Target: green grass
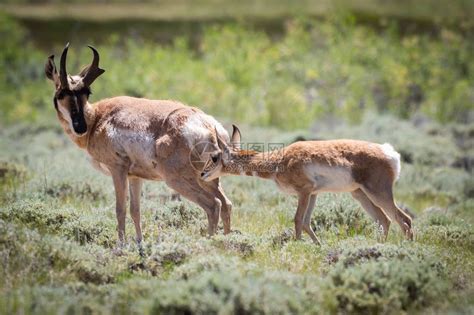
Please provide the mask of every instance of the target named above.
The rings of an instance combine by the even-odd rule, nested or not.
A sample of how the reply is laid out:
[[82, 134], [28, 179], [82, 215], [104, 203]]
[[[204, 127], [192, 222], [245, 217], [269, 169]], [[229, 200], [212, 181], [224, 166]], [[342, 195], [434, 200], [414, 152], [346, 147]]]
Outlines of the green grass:
[[[277, 191], [273, 183], [253, 178], [231, 177], [223, 179], [224, 188], [234, 204], [232, 221], [234, 233], [227, 236], [220, 234], [208, 239], [205, 235], [207, 221], [203, 210], [188, 201], [169, 201], [160, 197], [170, 192], [163, 184], [147, 182], [144, 188], [142, 204], [145, 245], [142, 258], [133, 242], [134, 231], [132, 221], [127, 218], [127, 245], [120, 256], [112, 252], [116, 237], [111, 179], [97, 173], [88, 163], [83, 153], [70, 143], [52, 121], [41, 129], [23, 124], [1, 130], [0, 150], [3, 170], [0, 218], [0, 242], [1, 262], [0, 304], [6, 313], [135, 313], [233, 313], [237, 312], [270, 314], [329, 312], [370, 313], [429, 312], [442, 314], [446, 312], [469, 312], [472, 308], [474, 245], [472, 209], [473, 199], [465, 194], [469, 173], [444, 165], [450, 171], [441, 177], [452, 184], [438, 186], [434, 175], [420, 188], [419, 179], [460, 152], [456, 146], [448, 148], [433, 160], [418, 153], [411, 163], [404, 163], [401, 178], [396, 187], [397, 201], [406, 205], [415, 213], [415, 242], [405, 241], [398, 227], [393, 224], [387, 243], [377, 243], [377, 230], [358, 204], [345, 194], [320, 194], [312, 222], [323, 242], [321, 247], [315, 246], [308, 237], [298, 243], [291, 238], [296, 200]], [[329, 137], [349, 133], [361, 138], [385, 137], [408, 154], [415, 154], [416, 147], [410, 148], [404, 137], [417, 129], [419, 141], [424, 141], [426, 154], [435, 149], [439, 140], [455, 142], [450, 128], [435, 124], [422, 128], [388, 117], [368, 115], [359, 127], [342, 124], [331, 132], [306, 133], [306, 136]], [[243, 124], [241, 129], [246, 140], [284, 141], [294, 138], [295, 133], [254, 128]], [[391, 125], [406, 125], [400, 137], [393, 139], [383, 133], [372, 134], [369, 127], [383, 120], [389, 130]], [[437, 135], [429, 134], [425, 128], [439, 131]]]

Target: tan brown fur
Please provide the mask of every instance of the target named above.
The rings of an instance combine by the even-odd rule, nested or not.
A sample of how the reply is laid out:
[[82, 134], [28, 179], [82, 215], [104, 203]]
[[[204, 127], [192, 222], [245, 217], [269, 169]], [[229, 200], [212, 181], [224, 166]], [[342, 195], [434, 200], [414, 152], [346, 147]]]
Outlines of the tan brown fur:
[[[114, 174], [115, 170], [124, 173], [131, 179], [164, 180], [171, 187], [193, 201], [202, 199], [195, 196], [208, 189], [213, 195], [206, 199], [212, 199], [206, 205], [211, 204], [210, 208], [218, 214], [209, 214], [210, 222], [209, 234], [214, 234], [217, 223], [217, 219], [221, 207], [224, 208], [223, 212], [230, 212], [231, 204], [221, 191], [217, 192], [220, 188], [219, 180], [210, 185], [199, 180], [199, 171], [191, 167], [189, 160], [190, 149], [180, 131], [189, 116], [198, 113], [203, 113], [195, 108], [186, 106], [178, 102], [166, 100], [160, 101], [143, 99], [121, 96], [100, 101], [94, 104], [89, 104], [87, 123], [90, 128], [86, 135], [78, 137], [70, 130], [68, 125], [59, 113], [62, 127], [74, 143], [86, 151], [94, 161], [105, 165]], [[150, 165], [132, 165], [125, 151], [114, 144], [107, 133], [107, 129], [113, 127], [139, 133], [144, 132], [152, 134], [156, 142], [155, 160], [150, 170]], [[225, 233], [230, 232], [230, 214], [225, 213]], [[180, 186], [181, 180], [187, 183], [186, 187], [192, 186], [195, 188], [183, 190]], [[124, 226], [119, 226], [119, 233], [124, 233]], [[224, 200], [217, 206], [215, 198]], [[135, 229], [140, 230], [138, 223]], [[124, 235], [118, 236], [123, 239]], [[116, 117], [120, 114], [120, 118]]]
[[[399, 166], [399, 156], [389, 144], [381, 145], [364, 141], [342, 139], [326, 141], [309, 141], [297, 142], [277, 151], [260, 153], [249, 152], [227, 147], [223, 141], [219, 142], [220, 148], [227, 153], [228, 158], [222, 158], [219, 163], [207, 168], [202, 175], [206, 180], [211, 180], [227, 174], [255, 176], [274, 180], [279, 188], [286, 192], [297, 195], [299, 199], [298, 207], [295, 217], [295, 230], [297, 239], [301, 238], [301, 231], [305, 230], [316, 244], [320, 242], [310, 227], [310, 220], [317, 194], [324, 191], [343, 192], [350, 192], [382, 229], [385, 237], [388, 233], [390, 222], [387, 214], [398, 223], [408, 238], [412, 238], [411, 219], [397, 207], [393, 200], [392, 188], [398, 174]], [[240, 142], [240, 133], [235, 126], [231, 142]]]
[[[55, 101], [58, 118], [62, 127], [71, 140], [89, 155], [93, 166], [112, 177], [116, 195], [116, 213], [118, 224], [118, 237], [121, 244], [125, 239], [125, 221], [127, 190], [130, 189], [130, 206], [131, 216], [134, 223], [138, 242], [142, 240], [140, 220], [140, 193], [143, 180], [163, 180], [170, 187], [203, 208], [208, 216], [208, 233], [212, 236], [216, 231], [220, 214], [224, 224], [224, 233], [230, 233], [231, 202], [225, 195], [218, 179], [207, 182], [200, 179], [200, 169], [191, 164], [190, 157], [195, 142], [206, 141], [211, 144], [209, 151], [218, 151], [216, 132], [221, 137], [228, 138], [228, 134], [218, 122], [198, 109], [173, 100], [152, 100], [122, 96], [105, 99], [93, 104], [88, 102], [88, 94], [82, 81], [91, 82], [105, 71], [98, 67], [98, 52], [91, 47], [94, 53], [93, 63], [78, 76], [66, 76], [65, 72], [57, 73], [53, 55], [48, 60], [45, 67], [46, 76], [54, 82], [56, 90]], [[75, 116], [79, 124], [73, 127], [73, 109], [79, 110], [79, 116]], [[61, 58], [64, 68], [67, 45]], [[196, 154], [206, 154], [209, 152], [199, 152]], [[76, 128], [82, 132], [77, 133]]]

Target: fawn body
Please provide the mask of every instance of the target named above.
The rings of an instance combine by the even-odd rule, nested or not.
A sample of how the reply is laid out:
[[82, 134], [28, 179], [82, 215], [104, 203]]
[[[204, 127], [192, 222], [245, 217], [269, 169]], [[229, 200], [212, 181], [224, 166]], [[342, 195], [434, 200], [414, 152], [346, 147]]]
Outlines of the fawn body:
[[[386, 238], [392, 218], [398, 223], [408, 238], [412, 239], [411, 218], [407, 215], [395, 204], [392, 191], [393, 185], [400, 173], [400, 156], [390, 144], [379, 144], [355, 140], [303, 141], [294, 143], [282, 149], [271, 152], [260, 152], [241, 150], [236, 145], [229, 147], [223, 140], [218, 138], [219, 150], [214, 154], [216, 162], [209, 160], [201, 175], [204, 180], [213, 180], [221, 176], [229, 174], [255, 176], [267, 179], [273, 180], [283, 192], [298, 195], [298, 205], [295, 217], [295, 230], [296, 238], [300, 239], [303, 230], [308, 233], [315, 243], [320, 243], [311, 226], [311, 217], [315, 204], [317, 194], [321, 192], [350, 192], [382, 229]], [[231, 142], [240, 143], [240, 132], [235, 125]]]

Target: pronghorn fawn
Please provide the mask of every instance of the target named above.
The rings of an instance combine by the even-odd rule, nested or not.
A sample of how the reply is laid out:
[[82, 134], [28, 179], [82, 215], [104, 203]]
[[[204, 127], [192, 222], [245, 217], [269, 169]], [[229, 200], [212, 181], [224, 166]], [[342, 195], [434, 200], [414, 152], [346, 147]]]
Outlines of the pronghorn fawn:
[[[390, 221], [389, 217], [398, 223], [407, 238], [412, 239], [411, 218], [406, 214], [395, 204], [392, 191], [393, 185], [400, 173], [400, 156], [390, 144], [379, 144], [354, 140], [304, 141], [294, 143], [280, 150], [264, 153], [253, 151], [242, 150], [236, 145], [228, 146], [224, 140], [218, 137], [219, 150], [210, 155], [215, 157], [206, 164], [201, 176], [204, 180], [212, 181], [221, 176], [230, 174], [239, 175], [255, 176], [273, 180], [283, 192], [298, 195], [298, 206], [294, 220], [296, 239], [300, 239], [303, 230], [308, 233], [315, 244], [321, 244], [311, 227], [311, 216], [315, 205], [317, 194], [321, 192], [350, 192], [381, 228], [385, 239], [389, 231]], [[241, 137], [239, 129], [234, 125], [231, 141], [232, 144], [240, 143]]]
[[[143, 180], [163, 181], [170, 187], [188, 199], [196, 203], [206, 211], [208, 219], [208, 234], [215, 234], [220, 214], [224, 224], [224, 233], [230, 233], [231, 203], [225, 195], [218, 179], [208, 182], [204, 181], [199, 177], [204, 163], [195, 162], [203, 159], [207, 152], [218, 150], [216, 135], [223, 141], [228, 140], [229, 136], [221, 124], [198, 109], [171, 100], [152, 100], [122, 96], [105, 99], [94, 103], [89, 103], [90, 86], [105, 71], [99, 68], [99, 54], [93, 47], [89, 46], [93, 53], [93, 61], [77, 75], [68, 75], [66, 68], [66, 60], [69, 43], [64, 49], [61, 56], [59, 74], [56, 69], [54, 56], [50, 56], [45, 66], [46, 77], [53, 81], [55, 89], [54, 102], [58, 118], [64, 130], [74, 143], [87, 152], [94, 167], [112, 177], [116, 196], [116, 215], [118, 223], [118, 235], [119, 245], [125, 241], [125, 227], [127, 192], [129, 185], [130, 199], [130, 213], [135, 226], [137, 242], [141, 243], [142, 235], [140, 220], [140, 195]], [[199, 145], [206, 142], [207, 146]]]

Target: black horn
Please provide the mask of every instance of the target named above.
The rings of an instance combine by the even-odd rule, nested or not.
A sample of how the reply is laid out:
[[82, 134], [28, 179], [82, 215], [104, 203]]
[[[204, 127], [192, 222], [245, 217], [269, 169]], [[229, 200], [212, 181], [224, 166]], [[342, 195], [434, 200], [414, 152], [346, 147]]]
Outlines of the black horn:
[[87, 69], [83, 77], [83, 82], [86, 86], [90, 86], [97, 78], [98, 77], [106, 71], [104, 70], [99, 68], [99, 54], [96, 49], [92, 46], [87, 46], [92, 50], [93, 54], [93, 60], [89, 67]]
[[61, 87], [64, 88], [68, 88], [68, 82], [67, 75], [66, 62], [67, 54], [69, 46], [69, 43], [67, 43], [62, 53], [60, 61], [60, 79]]

